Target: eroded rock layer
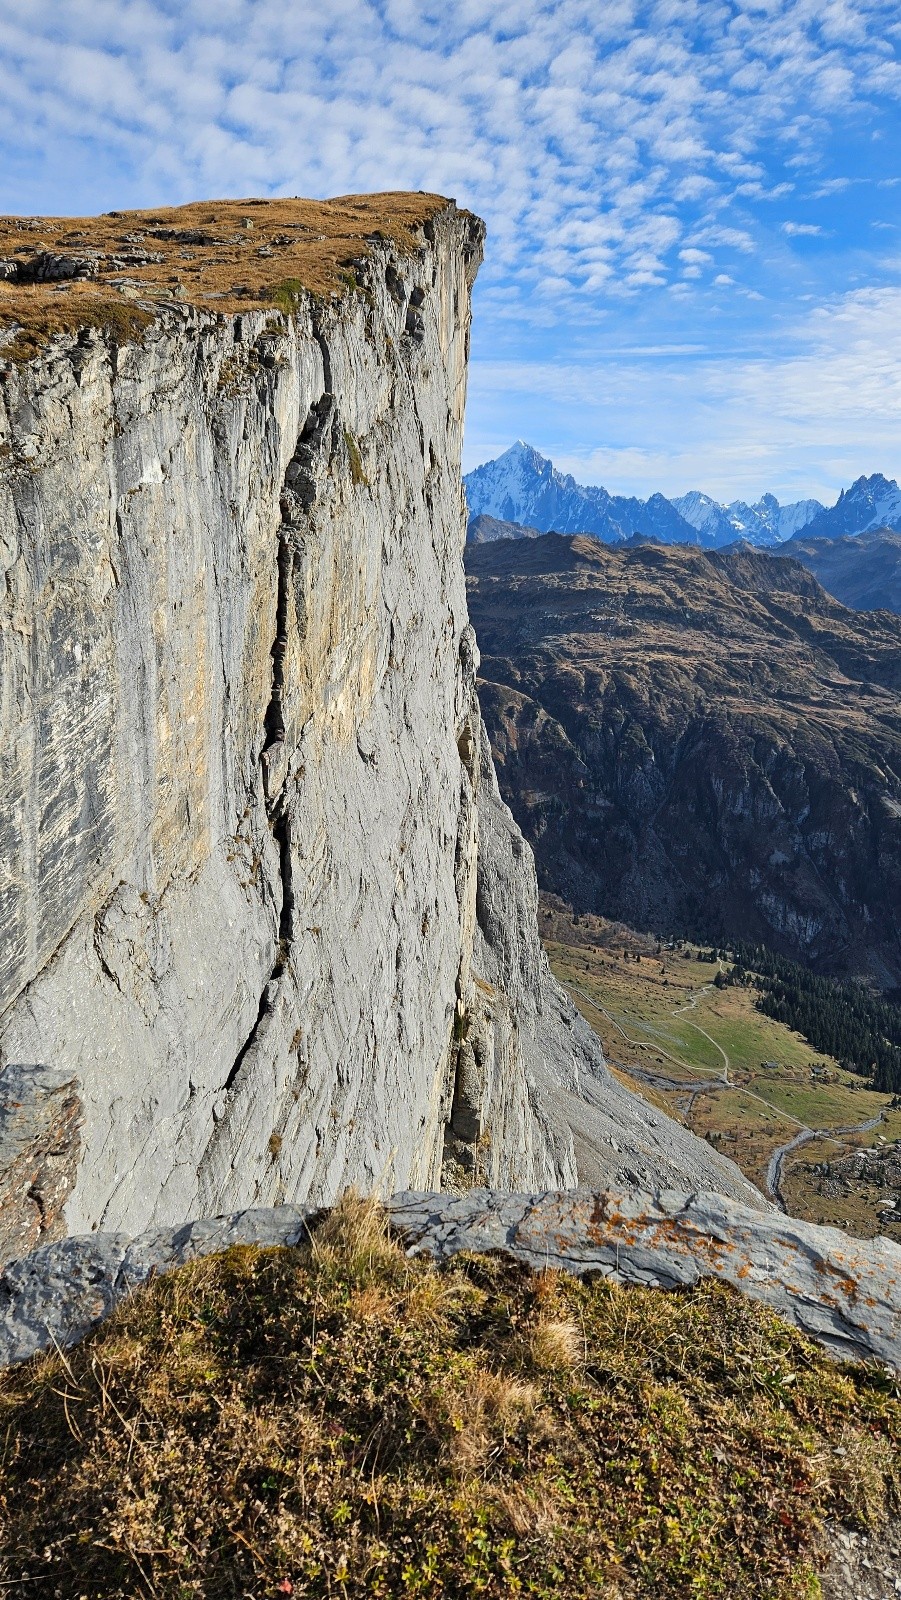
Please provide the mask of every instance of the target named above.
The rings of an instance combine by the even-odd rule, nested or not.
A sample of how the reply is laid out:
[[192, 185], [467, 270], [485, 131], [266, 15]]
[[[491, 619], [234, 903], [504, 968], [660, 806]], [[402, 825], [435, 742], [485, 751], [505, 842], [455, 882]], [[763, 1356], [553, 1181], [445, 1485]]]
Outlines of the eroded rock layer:
[[646, 543], [615, 549], [589, 538], [550, 536], [469, 546], [469, 605], [482, 650], [481, 700], [504, 793], [534, 847], [542, 885], [575, 906], [655, 932], [730, 944], [747, 939], [828, 973], [863, 977], [888, 990], [901, 980], [901, 666], [901, 624], [891, 614], [853, 612], [834, 602], [799, 564], [746, 549], [723, 553]]
[[[626, 1154], [633, 1176], [703, 1183], [755, 1200], [738, 1171], [612, 1082], [592, 1036], [549, 977], [536, 932], [533, 858], [499, 799], [474, 693], [477, 652], [467, 616], [462, 563], [464, 512], [459, 469], [472, 283], [481, 255], [482, 224], [444, 202], [414, 199], [402, 241], [371, 232], [344, 293], [269, 292], [260, 278], [283, 234], [256, 248], [244, 311], [204, 307], [200, 266], [191, 304], [142, 299], [144, 279], [128, 290], [146, 325], [124, 341], [108, 311], [80, 331], [0, 335], [0, 651], [0, 1064], [42, 1062], [75, 1083], [84, 1114], [80, 1163], [65, 1213], [70, 1230], [139, 1230], [231, 1208], [333, 1198], [347, 1182], [434, 1187], [441, 1179], [522, 1187], [614, 1180]], [[160, 257], [185, 230], [154, 231]], [[265, 238], [265, 208], [254, 211], [254, 239]], [[290, 202], [278, 202], [278, 228], [290, 228]]]

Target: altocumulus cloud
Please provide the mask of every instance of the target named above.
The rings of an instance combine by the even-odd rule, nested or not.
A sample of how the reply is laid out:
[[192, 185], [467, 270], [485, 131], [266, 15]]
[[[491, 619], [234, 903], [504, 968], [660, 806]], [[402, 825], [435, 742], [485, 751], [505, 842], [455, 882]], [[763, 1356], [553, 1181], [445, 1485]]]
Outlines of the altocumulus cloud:
[[454, 195], [488, 219], [491, 256], [479, 290], [482, 326], [506, 349], [576, 326], [581, 335], [669, 298], [658, 335], [675, 307], [682, 320], [729, 293], [737, 308], [778, 280], [797, 288], [798, 258], [835, 232], [830, 206], [843, 204], [848, 183], [876, 185], [868, 173], [825, 170], [836, 125], [858, 129], [890, 117], [901, 98], [900, 27], [895, 0], [460, 0], [293, 0], [5, 0], [0, 15], [0, 187], [5, 210], [81, 211], [218, 194], [295, 193], [326, 195], [366, 189], [424, 188]]
[[677, 246], [720, 241], [747, 248], [749, 232], [721, 222], [738, 184], [760, 184], [774, 147], [793, 162], [815, 159], [822, 118], [880, 96], [901, 96], [896, 6], [883, 0], [770, 0], [738, 6], [718, 0], [595, 1], [464, 0], [449, 6], [402, 0], [330, 0], [327, 5], [268, 0], [6, 0], [0, 20], [0, 136], [23, 183], [31, 160], [54, 188], [46, 153], [57, 151], [62, 201], [75, 185], [87, 204], [129, 193], [149, 200], [202, 193], [295, 192], [325, 194], [397, 186], [452, 191], [490, 219], [495, 268], [528, 283], [553, 275], [574, 288], [640, 284], [670, 270]]

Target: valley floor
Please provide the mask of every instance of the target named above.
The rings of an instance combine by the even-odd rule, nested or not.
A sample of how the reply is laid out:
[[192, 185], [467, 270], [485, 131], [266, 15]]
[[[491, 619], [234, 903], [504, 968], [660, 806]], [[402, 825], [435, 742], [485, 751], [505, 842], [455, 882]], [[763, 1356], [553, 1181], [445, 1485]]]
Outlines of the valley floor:
[[541, 929], [552, 970], [601, 1039], [608, 1063], [621, 1081], [729, 1155], [755, 1184], [793, 1215], [867, 1237], [880, 1233], [901, 1242], [901, 1108], [892, 1106], [892, 1097], [869, 1089], [863, 1080], [811, 1048], [799, 1034], [755, 1010], [755, 991], [737, 987], [716, 988], [714, 978], [724, 963], [701, 959], [703, 951], [688, 943], [672, 948], [618, 924], [587, 915], [576, 919], [555, 897], [542, 897]]

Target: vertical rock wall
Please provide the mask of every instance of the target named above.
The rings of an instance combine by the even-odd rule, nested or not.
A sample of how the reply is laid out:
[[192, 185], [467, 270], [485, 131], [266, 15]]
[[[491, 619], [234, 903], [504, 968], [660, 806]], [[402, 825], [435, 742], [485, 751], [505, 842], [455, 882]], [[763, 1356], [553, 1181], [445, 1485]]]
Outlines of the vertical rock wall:
[[[450, 207], [429, 222], [413, 254], [374, 240], [364, 292], [301, 308], [293, 318], [259, 311], [227, 318], [192, 308], [159, 310], [142, 342], [118, 347], [97, 330], [57, 340], [29, 364], [3, 369], [0, 428], [0, 1066], [39, 1061], [77, 1084], [83, 1111], [80, 1168], [66, 1209], [69, 1230], [140, 1228], [240, 1206], [333, 1197], [346, 1182], [430, 1189], [445, 1177], [524, 1188], [576, 1181], [571, 1115], [547, 1091], [547, 1077], [578, 1095], [578, 1059], [629, 1121], [632, 1099], [611, 1083], [591, 1037], [550, 981], [537, 939], [532, 858], [498, 797], [475, 697], [476, 650], [465, 606], [460, 455], [472, 282], [481, 254], [481, 225]], [[708, 1185], [733, 1186], [734, 1169], [702, 1153]]]

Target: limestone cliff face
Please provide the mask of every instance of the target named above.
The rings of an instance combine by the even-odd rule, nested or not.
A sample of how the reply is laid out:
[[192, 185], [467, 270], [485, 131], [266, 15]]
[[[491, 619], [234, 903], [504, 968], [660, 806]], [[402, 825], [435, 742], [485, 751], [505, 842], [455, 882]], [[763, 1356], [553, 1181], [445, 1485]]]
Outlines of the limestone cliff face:
[[[677, 1130], [646, 1135], [654, 1116], [611, 1083], [590, 1037], [549, 979], [536, 936], [532, 857], [499, 799], [474, 694], [477, 653], [467, 616], [462, 561], [464, 514], [459, 471], [472, 281], [481, 255], [481, 224], [449, 207], [436, 210], [410, 251], [373, 238], [359, 293], [225, 315], [191, 306], [159, 306], [140, 341], [120, 344], [100, 329], [60, 335], [29, 361], [3, 368], [0, 428], [0, 1065], [38, 1061], [78, 1083], [83, 1110], [80, 1169], [66, 1210], [69, 1230], [138, 1229], [246, 1205], [331, 1199], [346, 1182], [433, 1189], [442, 1175], [520, 1188], [573, 1183], [578, 1172], [569, 1113], [543, 1091], [542, 1072], [575, 1093], [580, 1051], [611, 1117], [635, 1120], [636, 1149], [669, 1151], [663, 1165], [748, 1198], [736, 1171]], [[599, 1134], [590, 1180], [615, 1176]]]

